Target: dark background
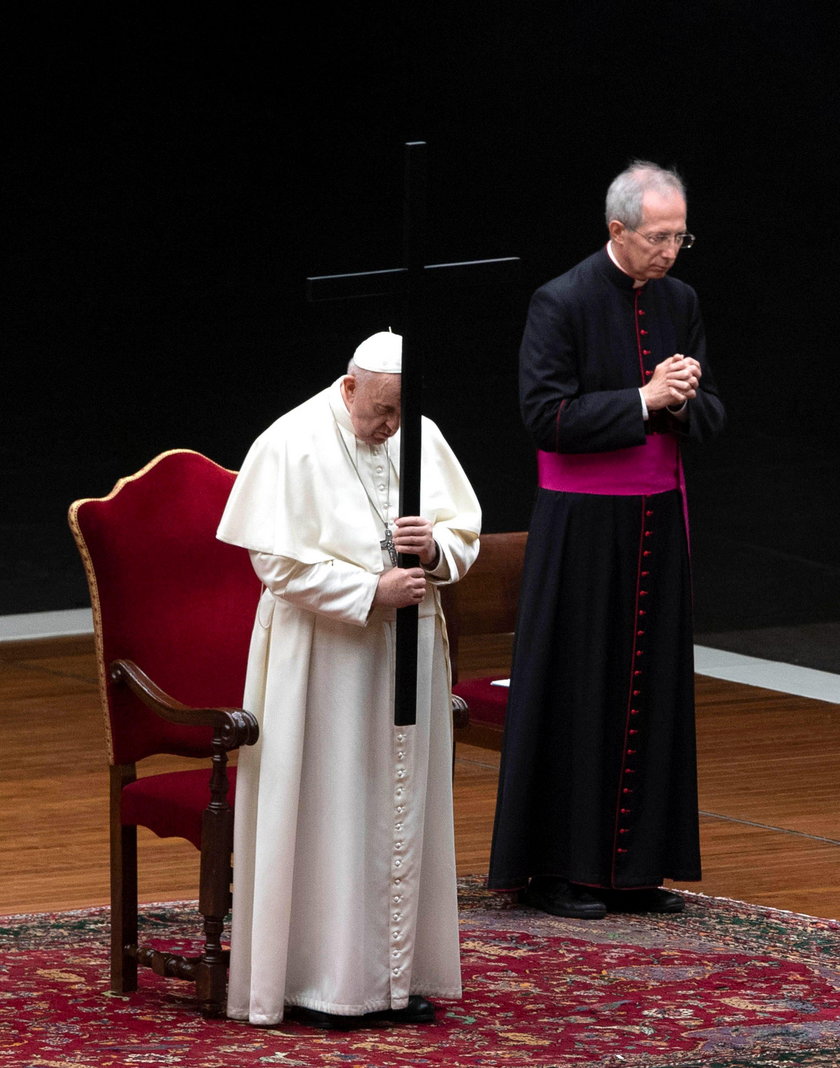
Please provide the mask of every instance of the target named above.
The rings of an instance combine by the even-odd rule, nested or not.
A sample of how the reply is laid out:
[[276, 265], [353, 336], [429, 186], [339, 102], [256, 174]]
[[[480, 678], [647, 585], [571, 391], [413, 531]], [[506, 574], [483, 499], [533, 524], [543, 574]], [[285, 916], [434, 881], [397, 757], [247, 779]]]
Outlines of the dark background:
[[306, 303], [306, 276], [401, 265], [404, 143], [426, 141], [429, 162], [427, 263], [517, 255], [522, 265], [516, 284], [442, 294], [431, 308], [423, 406], [455, 448], [482, 499], [486, 531], [527, 528], [534, 482], [532, 450], [519, 423], [515, 360], [529, 294], [606, 241], [603, 201], [608, 182], [635, 156], [678, 167], [688, 184], [689, 226], [699, 238], [673, 272], [697, 288], [706, 319], [710, 357], [730, 413], [730, 429], [714, 446], [687, 454], [699, 638], [711, 644], [838, 671], [840, 600], [836, 343], [838, 147], [837, 16], [832, 6], [783, 2], [582, 2], [542, 4], [487, 0], [484, 4], [376, 4], [178, 12], [127, 3], [93, 16], [66, 11], [12, 18], [6, 32], [5, 295], [0, 614], [82, 607], [90, 601], [65, 516], [73, 498], [101, 495], [164, 449], [188, 446], [237, 468], [254, 437], [278, 415], [338, 376], [355, 345], [374, 330], [402, 327], [400, 306], [380, 297], [335, 304]]

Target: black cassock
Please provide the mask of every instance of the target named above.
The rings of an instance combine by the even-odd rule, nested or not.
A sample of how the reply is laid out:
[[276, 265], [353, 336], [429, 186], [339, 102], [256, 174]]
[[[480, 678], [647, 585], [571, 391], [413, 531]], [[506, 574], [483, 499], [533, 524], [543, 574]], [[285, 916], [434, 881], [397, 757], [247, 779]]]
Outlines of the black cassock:
[[[722, 429], [726, 417], [706, 359], [704, 331], [695, 290], [667, 276], [637, 289], [603, 249], [533, 294], [520, 352], [520, 388], [522, 417], [544, 463], [595, 464], [598, 469], [586, 491], [560, 489], [538, 487], [529, 533], [516, 634], [488, 886], [498, 890], [521, 888], [533, 875], [556, 875], [584, 885], [621, 888], [656, 886], [664, 879], [700, 879], [694, 704], [692, 600], [688, 533], [678, 440], [708, 441]], [[660, 411], [644, 421], [639, 391], [659, 362], [676, 353], [695, 357], [703, 367], [701, 387], [684, 423]], [[622, 463], [651, 453], [672, 456], [671, 488], [653, 492], [604, 491], [622, 473]]]

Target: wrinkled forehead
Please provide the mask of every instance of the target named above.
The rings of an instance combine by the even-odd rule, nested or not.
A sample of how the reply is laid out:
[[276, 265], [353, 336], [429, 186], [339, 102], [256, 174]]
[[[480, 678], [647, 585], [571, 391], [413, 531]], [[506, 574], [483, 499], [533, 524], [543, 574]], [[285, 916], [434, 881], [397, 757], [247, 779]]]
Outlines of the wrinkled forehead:
[[642, 202], [643, 223], [647, 227], [666, 230], [679, 230], [685, 227], [687, 208], [685, 199], [676, 191], [664, 193], [654, 190], [646, 190]]
[[371, 403], [385, 404], [390, 407], [399, 407], [401, 398], [401, 375], [393, 373], [378, 373], [370, 372], [356, 377], [356, 392], [365, 400]]

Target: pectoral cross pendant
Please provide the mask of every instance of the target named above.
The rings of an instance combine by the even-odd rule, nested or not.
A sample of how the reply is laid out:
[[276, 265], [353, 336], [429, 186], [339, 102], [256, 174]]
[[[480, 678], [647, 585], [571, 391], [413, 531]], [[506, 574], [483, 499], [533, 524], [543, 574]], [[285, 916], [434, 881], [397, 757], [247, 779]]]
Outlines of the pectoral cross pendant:
[[391, 529], [387, 524], [385, 527], [385, 538], [380, 541], [380, 547], [388, 552], [392, 564], [395, 568], [398, 563], [398, 557]]

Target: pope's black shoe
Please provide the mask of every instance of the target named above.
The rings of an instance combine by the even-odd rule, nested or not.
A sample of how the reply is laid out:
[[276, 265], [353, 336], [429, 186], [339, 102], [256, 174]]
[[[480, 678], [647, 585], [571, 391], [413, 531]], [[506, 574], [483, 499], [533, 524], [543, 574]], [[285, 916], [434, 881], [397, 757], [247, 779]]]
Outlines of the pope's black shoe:
[[530, 880], [528, 887], [520, 894], [520, 899], [523, 904], [556, 916], [584, 919], [594, 919], [603, 918], [607, 911], [606, 905], [594, 897], [585, 889], [564, 879], [549, 877], [537, 877]]
[[346, 1031], [362, 1026], [365, 1018], [361, 1016], [349, 1016], [333, 1014], [301, 1006], [291, 1006], [287, 1011], [286, 1015], [291, 1019], [305, 1025], [321, 1029]]
[[604, 904], [608, 911], [620, 913], [681, 913], [685, 905], [684, 898], [678, 894], [661, 888], [645, 888], [643, 889], [609, 890], [594, 890], [593, 892]]
[[389, 1009], [365, 1014], [364, 1020], [382, 1020], [397, 1023], [430, 1023], [435, 1021], [435, 1007], [431, 1002], [419, 995], [411, 995], [408, 1000], [408, 1004], [400, 1009]]
[[407, 1005], [401, 1009], [388, 1009], [357, 1015], [338, 1015], [300, 1006], [290, 1007], [287, 1014], [289, 1018], [305, 1025], [322, 1029], [344, 1031], [362, 1028], [384, 1022], [399, 1024], [409, 1024], [432, 1023], [435, 1019], [435, 1008], [433, 1004], [419, 995], [409, 996]]

